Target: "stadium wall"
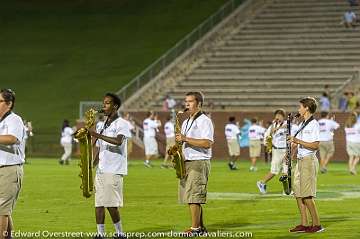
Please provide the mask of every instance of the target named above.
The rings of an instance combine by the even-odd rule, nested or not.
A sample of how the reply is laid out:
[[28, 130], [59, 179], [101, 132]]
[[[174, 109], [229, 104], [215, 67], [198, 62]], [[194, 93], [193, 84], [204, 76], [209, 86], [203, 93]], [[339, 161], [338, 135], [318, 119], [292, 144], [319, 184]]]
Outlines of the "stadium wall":
[[[235, 116], [237, 121], [242, 125], [242, 123], [245, 118], [250, 119], [256, 116], [259, 120], [263, 120], [265, 123], [273, 119], [273, 114], [269, 112], [211, 112], [211, 117], [214, 123], [215, 133], [215, 143], [213, 147], [213, 158], [220, 159], [228, 159], [228, 152], [224, 132], [224, 127], [227, 122], [230, 116]], [[345, 121], [349, 114], [347, 113], [335, 113], [335, 120], [341, 125], [339, 129], [335, 131], [334, 135], [335, 147], [335, 154], [333, 158], [334, 161], [345, 161], [349, 159], [346, 152], [345, 138], [344, 129], [343, 129]], [[134, 149], [132, 155], [131, 153], [130, 158], [144, 158], [144, 150], [134, 145]], [[134, 118], [137, 123], [142, 123], [146, 116], [146, 112], [131, 112], [131, 114]], [[248, 154], [248, 148], [241, 148], [241, 159], [249, 159]], [[169, 113], [164, 112], [160, 112], [159, 117], [163, 125]], [[158, 139], [163, 143], [165, 139], [162, 126], [158, 135]], [[165, 153], [164, 146], [159, 144], [159, 148], [160, 153]], [[184, 117], [181, 121], [185, 119]]]

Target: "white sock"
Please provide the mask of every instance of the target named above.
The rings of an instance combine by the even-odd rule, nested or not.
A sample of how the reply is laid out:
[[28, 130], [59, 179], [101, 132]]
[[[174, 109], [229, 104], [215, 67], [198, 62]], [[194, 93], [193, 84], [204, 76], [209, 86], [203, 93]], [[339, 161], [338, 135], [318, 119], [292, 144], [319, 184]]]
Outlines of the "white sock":
[[120, 220], [119, 222], [114, 224], [114, 226], [117, 234], [118, 232], [118, 234], [122, 233], [122, 225]]
[[105, 225], [103, 224], [97, 224], [97, 230], [99, 234], [103, 236], [104, 234], [105, 236]]
[[145, 161], [148, 165], [150, 162], [149, 160], [145, 160]]

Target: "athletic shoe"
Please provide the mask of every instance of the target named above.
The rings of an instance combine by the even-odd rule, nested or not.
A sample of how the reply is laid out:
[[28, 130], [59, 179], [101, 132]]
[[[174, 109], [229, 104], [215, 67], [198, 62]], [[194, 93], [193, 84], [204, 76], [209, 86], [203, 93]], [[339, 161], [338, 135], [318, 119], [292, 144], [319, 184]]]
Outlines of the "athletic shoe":
[[266, 194], [266, 184], [262, 183], [264, 182], [258, 181], [257, 184], [258, 190], [259, 188], [260, 193], [265, 194]]
[[146, 167], [151, 168], [152, 166], [150, 162], [146, 162], [145, 160], [144, 164]]
[[235, 163], [228, 163], [229, 169], [232, 170], [237, 170], [238, 169], [235, 165]]
[[298, 225], [297, 226], [289, 230], [289, 232], [300, 233], [307, 232], [308, 228], [309, 228], [308, 226]]
[[59, 160], [59, 164], [62, 165], [64, 164], [64, 161], [63, 160]]
[[251, 166], [249, 170], [250, 172], [254, 172], [257, 171], [257, 167]]
[[169, 168], [169, 166], [165, 164], [161, 164], [160, 168], [165, 169]]
[[324, 167], [320, 169], [320, 172], [323, 174], [327, 173], [327, 168]]
[[320, 225], [316, 225], [318, 226], [311, 226], [307, 227], [306, 233], [312, 233], [323, 232], [325, 229]]

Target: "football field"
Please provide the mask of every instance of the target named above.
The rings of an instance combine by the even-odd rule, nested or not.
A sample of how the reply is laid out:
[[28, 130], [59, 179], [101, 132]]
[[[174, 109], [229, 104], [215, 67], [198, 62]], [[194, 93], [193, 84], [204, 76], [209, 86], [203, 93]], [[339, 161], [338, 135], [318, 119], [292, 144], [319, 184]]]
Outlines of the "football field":
[[[326, 229], [324, 233], [310, 234], [290, 234], [287, 229], [300, 223], [295, 199], [291, 196], [283, 196], [281, 185], [275, 177], [268, 185], [268, 194], [260, 195], [256, 186], [256, 181], [260, 179], [268, 172], [269, 166], [262, 162], [258, 163], [258, 172], [249, 172], [249, 161], [242, 161], [239, 165], [239, 170], [230, 172], [225, 161], [219, 160], [212, 160], [212, 168], [208, 188], [208, 203], [204, 206], [206, 227], [210, 232], [217, 233], [217, 238], [227, 238], [231, 236], [241, 238], [360, 238], [360, 175], [355, 176], [348, 174], [346, 163], [331, 163], [327, 174], [321, 174], [318, 178], [318, 197], [316, 201], [320, 215], [321, 223]], [[51, 233], [66, 232], [94, 232], [96, 228], [94, 213], [94, 197], [87, 199], [83, 198], [81, 194], [78, 161], [74, 159], [69, 166], [62, 166], [58, 164], [57, 159], [34, 159], [24, 166], [25, 175], [23, 187], [13, 215], [15, 226], [15, 232], [28, 233], [42, 233], [43, 237], [51, 238]], [[160, 169], [160, 161], [155, 161], [155, 168], [145, 168], [141, 160], [130, 160], [129, 175], [124, 178], [124, 198], [125, 204], [121, 212], [123, 227], [126, 232], [181, 232], [190, 226], [189, 212], [186, 205], [177, 204], [177, 182], [174, 169]], [[106, 231], [110, 233], [115, 230], [107, 213], [106, 218]]]

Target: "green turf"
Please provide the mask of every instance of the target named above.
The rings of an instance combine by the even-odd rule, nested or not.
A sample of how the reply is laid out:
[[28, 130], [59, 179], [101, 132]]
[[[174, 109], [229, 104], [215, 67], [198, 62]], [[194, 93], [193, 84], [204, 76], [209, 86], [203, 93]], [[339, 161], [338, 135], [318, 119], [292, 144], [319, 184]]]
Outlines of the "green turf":
[[[281, 196], [281, 184], [275, 179], [268, 184], [268, 194], [264, 196], [259, 194], [255, 183], [267, 172], [269, 167], [263, 163], [259, 163], [259, 171], [254, 173], [248, 172], [249, 162], [241, 162], [239, 171], [229, 171], [225, 161], [213, 161], [211, 175], [209, 181], [209, 200], [205, 207], [205, 220], [209, 231], [251, 232], [254, 238], [360, 238], [360, 193], [359, 176], [351, 176], [346, 169], [346, 164], [336, 163], [330, 165], [328, 175], [319, 175], [317, 203], [322, 223], [326, 227], [326, 232], [313, 235], [294, 235], [287, 232], [290, 227], [298, 224], [299, 218], [295, 200], [290, 196]], [[95, 230], [93, 198], [87, 199], [82, 198], [79, 187], [80, 181], [78, 177], [79, 169], [75, 160], [70, 166], [60, 166], [55, 159], [31, 159], [31, 164], [25, 165], [25, 175], [24, 186], [13, 215], [17, 231], [56, 231], [91, 232]], [[124, 229], [128, 232], [159, 231], [181, 231], [190, 226], [187, 206], [177, 204], [177, 181], [173, 170], [159, 168], [160, 161], [156, 162], [157, 167], [149, 169], [144, 167], [141, 160], [134, 160], [129, 167], [129, 175], [125, 177], [124, 194], [125, 206], [121, 211]], [[113, 229], [107, 213], [106, 230], [111, 233]]]
[[51, 138], [57, 142], [60, 128], [64, 118], [70, 119], [72, 124], [79, 114], [79, 101], [86, 100], [101, 100], [105, 92], [118, 90], [198, 25], [223, 5], [227, 0], [106, 0], [100, 1], [90, 0], [72, 1], [68, 0], [62, 1], [34, 0], [29, 1], [17, 0], [2, 1], [0, 9], [0, 26], [1, 32], [0, 43], [1, 87], [13, 88], [17, 94], [16, 111], [20, 113], [25, 119], [33, 121], [35, 135]]

